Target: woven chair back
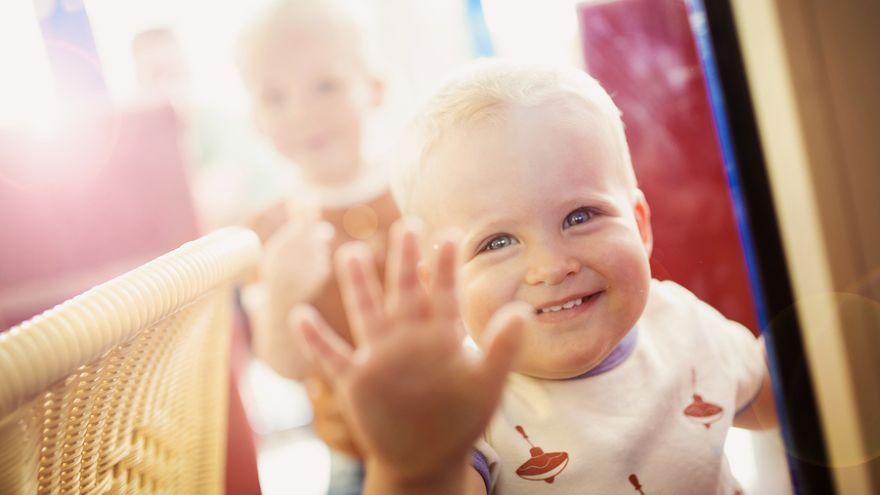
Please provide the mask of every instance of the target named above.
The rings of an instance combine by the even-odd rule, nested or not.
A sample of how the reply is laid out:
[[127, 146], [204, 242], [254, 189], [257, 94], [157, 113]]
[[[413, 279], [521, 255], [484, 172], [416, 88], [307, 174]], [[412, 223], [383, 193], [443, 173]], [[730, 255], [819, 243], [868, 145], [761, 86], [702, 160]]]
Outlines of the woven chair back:
[[0, 335], [0, 493], [5, 494], [142, 494], [216, 494], [222, 492], [225, 457], [229, 333], [233, 300], [232, 293], [234, 280], [258, 261], [260, 241], [247, 229], [231, 228], [214, 232], [82, 294]]

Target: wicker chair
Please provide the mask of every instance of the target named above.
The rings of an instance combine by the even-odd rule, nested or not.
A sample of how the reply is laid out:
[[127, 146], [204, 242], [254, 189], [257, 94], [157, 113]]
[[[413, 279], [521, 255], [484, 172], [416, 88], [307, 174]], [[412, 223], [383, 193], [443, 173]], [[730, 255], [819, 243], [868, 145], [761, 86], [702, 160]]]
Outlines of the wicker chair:
[[82, 294], [0, 335], [0, 494], [111, 493], [157, 493], [182, 494], [222, 492], [223, 480], [230, 320], [232, 312], [232, 284], [242, 272], [257, 263], [260, 241], [247, 229], [231, 228], [214, 232]]

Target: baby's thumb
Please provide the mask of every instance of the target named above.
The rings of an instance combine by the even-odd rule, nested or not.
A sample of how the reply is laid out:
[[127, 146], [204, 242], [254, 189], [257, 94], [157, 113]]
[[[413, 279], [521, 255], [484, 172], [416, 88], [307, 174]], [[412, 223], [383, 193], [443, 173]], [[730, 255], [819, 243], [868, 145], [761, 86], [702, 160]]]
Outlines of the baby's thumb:
[[506, 378], [507, 374], [515, 364], [523, 343], [525, 326], [531, 318], [532, 310], [528, 304], [519, 302], [506, 305], [496, 312], [488, 324], [487, 331], [483, 338], [485, 353], [481, 370], [490, 390], [500, 390]]

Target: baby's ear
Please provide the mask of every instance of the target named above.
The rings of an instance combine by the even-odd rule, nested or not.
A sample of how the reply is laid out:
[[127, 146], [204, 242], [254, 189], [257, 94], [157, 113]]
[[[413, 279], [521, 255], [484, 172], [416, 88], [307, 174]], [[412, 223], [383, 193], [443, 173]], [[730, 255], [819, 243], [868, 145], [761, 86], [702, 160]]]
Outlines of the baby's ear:
[[650, 209], [643, 192], [637, 188], [634, 193], [634, 214], [641, 239], [649, 259], [653, 248], [653, 235], [651, 226]]

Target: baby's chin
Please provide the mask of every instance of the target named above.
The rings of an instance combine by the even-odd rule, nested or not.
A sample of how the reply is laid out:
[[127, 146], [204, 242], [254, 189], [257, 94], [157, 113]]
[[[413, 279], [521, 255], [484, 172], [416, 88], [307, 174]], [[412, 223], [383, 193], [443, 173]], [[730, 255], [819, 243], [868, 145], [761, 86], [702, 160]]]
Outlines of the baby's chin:
[[562, 380], [579, 377], [600, 365], [614, 350], [628, 333], [626, 332], [604, 334], [598, 339], [595, 334], [586, 334], [582, 332], [574, 332], [561, 339], [541, 339], [541, 332], [526, 333], [526, 339], [523, 343], [523, 350], [515, 370], [521, 374], [543, 379]]
[[599, 354], [593, 353], [591, 355], [569, 359], [564, 362], [554, 362], [550, 363], [544, 362], [530, 363], [528, 359], [523, 359], [520, 365], [517, 369], [518, 373], [536, 378], [555, 380], [562, 380], [574, 378], [581, 376], [600, 365], [613, 349], [613, 347], [607, 351]]

